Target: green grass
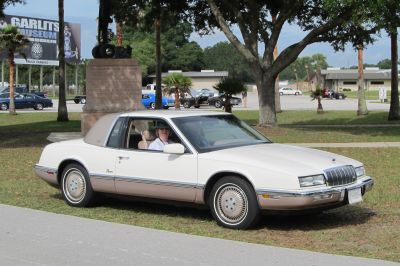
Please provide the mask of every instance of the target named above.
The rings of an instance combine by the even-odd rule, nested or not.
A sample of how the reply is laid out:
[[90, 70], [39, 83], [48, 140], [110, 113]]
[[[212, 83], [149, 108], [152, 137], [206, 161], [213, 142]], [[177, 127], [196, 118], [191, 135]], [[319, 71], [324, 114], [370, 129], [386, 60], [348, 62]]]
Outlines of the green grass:
[[[368, 100], [375, 100], [379, 101], [379, 91], [377, 90], [369, 90], [365, 93], [367, 101]], [[343, 93], [349, 98], [357, 99], [358, 97], [358, 92], [356, 91], [344, 91]], [[390, 90], [387, 90], [387, 99], [390, 100], [391, 92]]]
[[[355, 111], [327, 111], [318, 115], [316, 111], [298, 110], [294, 111], [284, 111], [277, 114], [278, 124], [282, 126], [287, 125], [310, 125], [308, 124], [317, 125], [352, 125], [375, 124], [377, 125], [382, 124], [400, 124], [400, 121], [387, 121], [388, 114], [387, 112], [377, 111], [371, 111], [367, 116], [357, 116]], [[259, 111], [234, 111], [235, 115], [252, 125], [258, 124], [259, 115]]]
[[113, 222], [184, 233], [270, 245], [346, 255], [358, 256], [391, 260], [400, 262], [400, 184], [398, 159], [400, 155], [400, 149], [328, 149], [330, 151], [349, 156], [364, 162], [368, 173], [376, 178], [376, 184], [373, 190], [365, 196], [365, 200], [361, 205], [348, 206], [328, 211], [318, 215], [288, 217], [284, 216], [265, 216], [260, 226], [254, 230], [242, 231], [224, 229], [216, 225], [209, 211], [192, 208], [109, 198], [103, 198], [95, 208], [71, 208], [62, 199], [59, 190], [51, 187], [34, 175], [32, 168], [39, 158], [42, 147], [21, 147], [19, 148], [3, 148], [0, 157], [2, 164], [2, 174], [0, 174], [0, 203], [70, 215]]
[[[370, 115], [358, 117], [354, 111], [328, 111], [318, 115], [315, 111], [285, 111], [277, 115], [278, 122], [280, 126], [273, 128], [263, 128], [257, 127], [258, 130], [275, 142], [288, 143], [299, 143], [304, 142], [308, 143], [313, 142], [317, 143], [330, 142], [378, 142], [382, 141], [393, 142], [400, 142], [400, 121], [387, 121], [387, 112], [370, 112]], [[234, 114], [254, 127], [258, 124], [258, 111], [235, 111]], [[325, 128], [324, 125], [359, 125], [360, 127], [333, 127]], [[310, 128], [301, 128], [301, 125], [319, 125], [322, 127]], [[399, 125], [398, 127], [379, 127], [383, 124], [390, 124]], [[361, 126], [367, 124], [377, 125], [375, 127], [363, 127]]]
[[[369, 149], [351, 148], [332, 148], [326, 150], [348, 156], [361, 161], [365, 164], [368, 174], [375, 177], [375, 188], [365, 196], [363, 203], [331, 210], [318, 215], [296, 216], [287, 216], [266, 215], [257, 229], [245, 231], [229, 230], [217, 226], [208, 210], [110, 198], [103, 197], [94, 208], [71, 208], [64, 202], [59, 191], [51, 187], [34, 175], [32, 168], [38, 160], [49, 133], [56, 131], [79, 131], [79, 114], [70, 114], [71, 122], [61, 123], [54, 122], [57, 114], [45, 113], [32, 113], [13, 116], [6, 114], [0, 114], [0, 160], [2, 168], [0, 175], [0, 203], [88, 218], [184, 233], [270, 245], [346, 255], [383, 259], [400, 262], [400, 166], [397, 161], [400, 156], [400, 149], [394, 148]], [[346, 139], [370, 139], [380, 141], [400, 135], [397, 128], [349, 129], [330, 128], [322, 129], [303, 129], [282, 127], [270, 129], [261, 128], [275, 140], [286, 142], [301, 140], [305, 142], [342, 142]], [[279, 114], [279, 120], [289, 124], [303, 123], [307, 121], [326, 123], [312, 112], [302, 112], [297, 119], [295, 113]], [[360, 121], [348, 113], [333, 112], [328, 119], [335, 121]], [[253, 112], [242, 112], [238, 114], [249, 121], [257, 120]], [[376, 117], [386, 117], [378, 112], [372, 121], [379, 122]]]

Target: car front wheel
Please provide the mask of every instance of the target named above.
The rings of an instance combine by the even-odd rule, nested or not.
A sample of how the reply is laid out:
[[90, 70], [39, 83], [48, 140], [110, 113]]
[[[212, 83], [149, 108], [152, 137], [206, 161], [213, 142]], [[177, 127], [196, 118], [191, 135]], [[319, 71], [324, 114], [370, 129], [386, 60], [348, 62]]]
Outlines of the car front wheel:
[[214, 186], [211, 192], [209, 200], [209, 205], [213, 216], [219, 225], [233, 229], [246, 229], [255, 225], [259, 220], [260, 216], [260, 212], [255, 193], [250, 184], [246, 181], [240, 178], [232, 176], [228, 176], [219, 180]]
[[221, 108], [222, 106], [222, 105], [221, 101], [217, 100], [219, 101], [215, 101], [214, 106], [217, 108]]
[[6, 103], [2, 103], [0, 106], [0, 109], [4, 111], [8, 110], [8, 105]]
[[89, 180], [88, 174], [85, 168], [78, 164], [69, 164], [64, 170], [62, 174], [61, 187], [62, 193], [65, 200], [70, 206], [79, 207], [84, 207], [92, 205], [94, 201], [94, 193]]
[[150, 108], [153, 109], [155, 109], [155, 103], [154, 102], [150, 104]]
[[34, 108], [36, 110], [43, 110], [44, 106], [43, 108], [43, 104], [39, 103], [37, 103]]
[[188, 101], [185, 101], [183, 104], [184, 108], [190, 108], [191, 107]]
[[80, 103], [82, 104], [86, 104], [86, 98], [81, 98]]

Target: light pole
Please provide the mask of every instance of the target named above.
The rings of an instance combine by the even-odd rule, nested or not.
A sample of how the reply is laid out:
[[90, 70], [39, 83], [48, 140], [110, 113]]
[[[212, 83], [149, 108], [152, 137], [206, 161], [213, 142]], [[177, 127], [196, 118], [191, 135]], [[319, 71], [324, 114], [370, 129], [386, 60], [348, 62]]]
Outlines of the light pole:
[[307, 74], [308, 89], [308, 91], [311, 91], [310, 77], [309, 72], [309, 66], [307, 63], [305, 66]]
[[299, 88], [298, 83], [298, 77], [297, 70], [295, 67], [294, 71], [296, 80], [296, 90], [300, 89]]

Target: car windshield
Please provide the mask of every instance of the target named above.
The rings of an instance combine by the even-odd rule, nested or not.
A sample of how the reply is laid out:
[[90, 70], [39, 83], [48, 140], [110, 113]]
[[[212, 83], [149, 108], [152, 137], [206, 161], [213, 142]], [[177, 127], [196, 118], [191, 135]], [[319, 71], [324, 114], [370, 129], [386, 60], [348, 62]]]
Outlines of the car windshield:
[[244, 122], [232, 115], [211, 115], [209, 116], [197, 116], [177, 118], [172, 119], [179, 129], [191, 143], [200, 153], [229, 148], [266, 143], [270, 143], [272, 142]]

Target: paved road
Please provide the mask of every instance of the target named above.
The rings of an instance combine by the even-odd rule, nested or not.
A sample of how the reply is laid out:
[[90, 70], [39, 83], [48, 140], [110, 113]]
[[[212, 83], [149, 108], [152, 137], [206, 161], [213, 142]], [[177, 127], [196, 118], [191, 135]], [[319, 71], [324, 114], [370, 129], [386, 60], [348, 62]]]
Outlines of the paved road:
[[114, 265], [333, 265], [358, 265], [363, 266], [400, 265], [392, 262], [353, 257], [334, 255], [260, 245], [182, 234], [81, 218], [9, 206], [0, 204], [0, 262], [1, 266], [14, 265]]
[[[316, 110], [317, 106], [317, 101], [311, 101], [311, 98], [309, 96], [300, 96], [286, 95], [281, 97], [281, 106], [282, 110]], [[324, 110], [357, 110], [357, 100], [353, 99], [337, 100], [323, 99], [322, 103]], [[234, 107], [234, 109], [258, 110], [258, 98], [257, 93], [251, 91], [248, 95], [248, 105], [247, 109], [242, 107], [244, 106]], [[367, 105], [369, 110], [384, 110], [388, 111], [390, 106], [387, 104], [378, 103], [375, 101], [368, 101]], [[72, 101], [67, 101], [67, 108], [69, 112], [81, 112], [83, 105], [81, 104], [76, 104]], [[54, 106], [53, 108], [46, 108], [43, 112], [57, 112], [58, 108], [58, 100], [53, 100]], [[23, 110], [18, 110], [18, 112], [38, 112], [31, 109], [25, 109]], [[206, 106], [202, 106], [201, 109], [215, 109], [212, 107]], [[195, 110], [193, 107], [189, 110]], [[1, 113], [6, 111], [0, 111]]]

